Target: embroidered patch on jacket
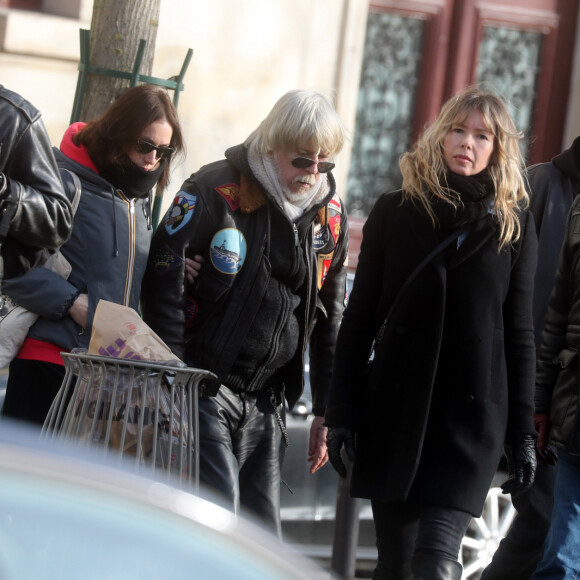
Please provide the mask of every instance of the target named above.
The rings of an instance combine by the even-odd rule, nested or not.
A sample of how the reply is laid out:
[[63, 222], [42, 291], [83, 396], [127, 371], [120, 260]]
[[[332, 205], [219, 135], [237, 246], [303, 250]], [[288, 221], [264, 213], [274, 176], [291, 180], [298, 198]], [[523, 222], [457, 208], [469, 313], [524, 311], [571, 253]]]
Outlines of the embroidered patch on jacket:
[[329, 212], [329, 219], [328, 226], [334, 240], [335, 245], [336, 244], [339, 236], [341, 227], [342, 217], [341, 213], [335, 211], [331, 209]]
[[318, 223], [315, 226], [314, 233], [313, 246], [315, 251], [321, 250], [328, 242], [328, 228]]
[[332, 210], [333, 210], [339, 213], [342, 213], [342, 210], [340, 202], [336, 195], [331, 198], [331, 199], [328, 204]]
[[182, 266], [184, 261], [177, 253], [172, 250], [169, 246], [165, 245], [165, 246], [157, 250], [153, 258], [153, 268], [156, 273], [163, 276], [175, 268]]
[[318, 254], [317, 275], [317, 281], [318, 289], [320, 290], [324, 283], [327, 274], [331, 265], [334, 252], [327, 254]]
[[166, 214], [163, 222], [166, 230], [169, 235], [173, 235], [187, 224], [193, 216], [195, 208], [197, 204], [198, 196], [185, 191], [181, 189], [176, 195], [172, 203]]
[[212, 239], [210, 246], [210, 256], [214, 267], [219, 271], [225, 274], [237, 274], [241, 269], [246, 258], [247, 244], [243, 235], [239, 230], [232, 228], [225, 228], [216, 233]]
[[189, 329], [192, 327], [194, 320], [197, 315], [199, 310], [199, 306], [198, 301], [193, 298], [194, 297], [189, 296], [186, 300], [185, 311], [185, 328]]
[[226, 200], [232, 211], [236, 211], [239, 207], [239, 193], [240, 189], [238, 184], [234, 183], [230, 183], [215, 187], [215, 190]]

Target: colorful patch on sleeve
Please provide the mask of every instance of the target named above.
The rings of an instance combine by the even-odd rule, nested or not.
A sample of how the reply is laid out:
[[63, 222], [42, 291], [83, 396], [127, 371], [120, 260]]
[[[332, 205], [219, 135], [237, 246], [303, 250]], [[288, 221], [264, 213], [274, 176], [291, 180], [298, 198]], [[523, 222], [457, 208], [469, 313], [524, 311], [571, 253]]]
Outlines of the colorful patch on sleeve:
[[318, 290], [322, 288], [327, 274], [331, 265], [334, 252], [327, 254], [318, 254], [317, 274], [317, 278]]
[[166, 245], [156, 251], [153, 258], [153, 268], [156, 273], [162, 276], [166, 274], [170, 271], [183, 265], [184, 261], [177, 253], [172, 250], [169, 246]]
[[217, 187], [215, 187], [215, 191], [219, 193], [226, 201], [232, 210], [232, 211], [236, 211], [239, 207], [239, 193], [240, 189], [238, 184], [234, 183], [228, 183]]
[[199, 305], [197, 300], [190, 296], [188, 296], [186, 300], [185, 311], [185, 328], [189, 329], [192, 327], [194, 320], [198, 313], [199, 309]]
[[336, 244], [339, 236], [341, 227], [342, 217], [341, 213], [335, 213], [331, 209], [328, 226], [334, 240], [335, 245]]
[[163, 223], [168, 234], [172, 235], [184, 227], [192, 218], [198, 199], [197, 195], [181, 190], [176, 195], [172, 203], [165, 216]]
[[342, 209], [340, 201], [337, 195], [335, 194], [328, 203], [329, 208], [339, 213], [342, 213]]
[[220, 272], [227, 274], [237, 274], [241, 269], [245, 260], [247, 251], [247, 243], [242, 233], [238, 230], [234, 228], [226, 228], [217, 232], [212, 239], [210, 246], [210, 256], [214, 267]]

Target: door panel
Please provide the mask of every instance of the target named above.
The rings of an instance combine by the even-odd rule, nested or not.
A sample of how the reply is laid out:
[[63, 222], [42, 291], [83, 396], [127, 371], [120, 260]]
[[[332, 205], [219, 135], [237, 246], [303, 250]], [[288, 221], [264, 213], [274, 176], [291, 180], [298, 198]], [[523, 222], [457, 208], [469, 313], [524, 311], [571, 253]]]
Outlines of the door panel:
[[450, 96], [465, 85], [482, 80], [492, 84], [508, 100], [519, 129], [525, 133], [524, 149], [528, 163], [547, 161], [561, 150], [568, 99], [578, 11], [578, 0], [494, 0], [466, 0], [455, 2], [447, 71], [446, 96]]
[[528, 157], [536, 100], [543, 35], [539, 30], [519, 29], [497, 25], [489, 25], [484, 28], [478, 51], [478, 61], [476, 67], [476, 82], [501, 94], [507, 100], [512, 116], [519, 131], [523, 132], [525, 139], [521, 142], [523, 157]]
[[415, 109], [415, 99], [422, 53], [422, 43], [424, 31], [424, 20], [386, 12], [368, 14], [365, 50], [358, 97], [356, 123], [348, 183], [348, 211], [351, 216], [367, 215], [380, 193], [400, 187], [400, 181], [397, 161], [401, 154], [409, 147]]
[[349, 170], [347, 208], [352, 217], [366, 216], [381, 193], [400, 187], [401, 181], [397, 160], [411, 145], [432, 113], [438, 111], [444, 86], [448, 33], [451, 13], [449, 0], [436, 0], [429, 2], [379, 0], [371, 3], [368, 15], [364, 54], [360, 81], [355, 130]]

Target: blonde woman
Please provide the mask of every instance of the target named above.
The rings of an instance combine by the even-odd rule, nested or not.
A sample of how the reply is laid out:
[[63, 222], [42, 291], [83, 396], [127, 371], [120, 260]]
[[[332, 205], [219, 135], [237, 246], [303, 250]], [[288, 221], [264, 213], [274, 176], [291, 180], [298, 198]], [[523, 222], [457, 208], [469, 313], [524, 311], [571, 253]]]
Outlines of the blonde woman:
[[[518, 143], [520, 137], [503, 101], [495, 95], [470, 86], [448, 101], [431, 127], [424, 132], [414, 149], [401, 157], [402, 190], [384, 194], [377, 202], [366, 223], [355, 281], [339, 334], [332, 387], [326, 414], [329, 456], [338, 473], [346, 474], [339, 454], [343, 445], [354, 460], [351, 495], [371, 499], [377, 536], [378, 562], [373, 578], [459, 579], [463, 570], [457, 560], [461, 542], [472, 516], [481, 516], [484, 501], [506, 442], [511, 445], [513, 472], [503, 488], [506, 493], [518, 493], [532, 484], [535, 470], [533, 403], [535, 353], [532, 314], [532, 295], [537, 243], [522, 174], [523, 163]], [[449, 244], [423, 264], [397, 299], [397, 294], [418, 265], [445, 239]], [[374, 360], [367, 380], [364, 375], [374, 339]], [[382, 325], [391, 308], [390, 321]]]

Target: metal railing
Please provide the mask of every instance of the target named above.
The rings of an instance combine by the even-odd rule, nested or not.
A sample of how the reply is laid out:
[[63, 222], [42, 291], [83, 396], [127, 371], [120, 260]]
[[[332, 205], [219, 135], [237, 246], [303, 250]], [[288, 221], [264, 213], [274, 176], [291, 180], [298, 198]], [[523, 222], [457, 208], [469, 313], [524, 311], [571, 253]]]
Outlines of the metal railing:
[[198, 416], [198, 388], [202, 378], [215, 378], [209, 371], [171, 364], [122, 359], [74, 353], [62, 353], [65, 364], [65, 378], [44, 423], [41, 437], [48, 439], [66, 439], [79, 446], [86, 445], [102, 450], [103, 454], [115, 456], [118, 461], [132, 465], [138, 470], [152, 473], [162, 470], [173, 483], [180, 481], [195, 491], [199, 489]]

